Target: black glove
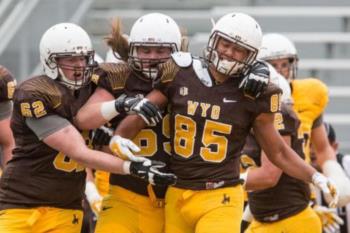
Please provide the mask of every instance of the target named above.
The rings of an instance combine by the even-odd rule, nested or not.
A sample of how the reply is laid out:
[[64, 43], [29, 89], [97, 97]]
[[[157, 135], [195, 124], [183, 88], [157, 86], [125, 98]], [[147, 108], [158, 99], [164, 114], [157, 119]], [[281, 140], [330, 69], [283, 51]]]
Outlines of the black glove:
[[270, 73], [268, 66], [265, 62], [259, 61], [255, 61], [255, 62], [252, 67], [250, 72], [241, 82], [239, 86], [243, 91], [245, 95], [254, 99], [260, 96], [268, 85]]
[[109, 145], [110, 140], [113, 135], [113, 129], [105, 126], [101, 126], [101, 127], [94, 130], [92, 137], [92, 145], [95, 147], [93, 148]]
[[162, 115], [158, 107], [149, 102], [146, 98], [132, 97], [128, 97], [127, 95], [123, 94], [115, 100], [115, 107], [117, 112], [123, 114], [137, 114], [142, 117], [142, 118], [148, 126], [153, 126], [160, 122], [161, 122], [162, 116]]
[[173, 185], [177, 182], [177, 178], [174, 174], [170, 173], [164, 173], [159, 171], [158, 169], [165, 167], [165, 163], [158, 161], [154, 161], [147, 159], [146, 161], [138, 162], [130, 162], [129, 171], [130, 174], [134, 176], [138, 177], [147, 181], [153, 185]]

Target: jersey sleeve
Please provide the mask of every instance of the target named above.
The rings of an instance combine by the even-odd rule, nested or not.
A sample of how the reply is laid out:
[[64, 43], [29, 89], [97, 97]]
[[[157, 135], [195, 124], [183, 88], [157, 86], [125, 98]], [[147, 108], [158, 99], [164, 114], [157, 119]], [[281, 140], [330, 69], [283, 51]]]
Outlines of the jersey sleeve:
[[180, 69], [180, 67], [176, 65], [176, 63], [171, 59], [168, 60], [168, 61], [160, 65], [160, 78], [159, 82], [156, 83], [154, 88], [158, 90], [164, 94], [162, 95], [168, 96], [169, 90], [175, 78], [177, 73]]
[[125, 87], [127, 79], [130, 76], [131, 70], [127, 64], [125, 63], [100, 63], [99, 66], [95, 71], [92, 77], [92, 82], [94, 82], [97, 86], [106, 90], [110, 93], [115, 97], [118, 97], [123, 91]]
[[54, 133], [67, 126], [71, 124], [68, 120], [60, 116], [56, 115], [48, 115], [50, 116], [39, 118], [41, 119], [31, 118], [26, 118], [26, 123], [29, 128], [34, 132], [39, 139], [40, 140], [44, 139]]
[[48, 115], [56, 114], [55, 109], [62, 104], [62, 94], [59, 89], [54, 83], [54, 80], [37, 79], [33, 79], [27, 81], [21, 85], [20, 85], [15, 94], [14, 99], [14, 107], [19, 110], [22, 117], [27, 118], [40, 118], [44, 117]]
[[5, 101], [12, 100], [13, 96], [16, 86], [16, 81], [11, 73], [4, 67], [0, 65], [0, 102], [3, 101]]
[[255, 100], [256, 102], [256, 106], [255, 110], [257, 115], [261, 114], [262, 113], [275, 113], [280, 111], [280, 107], [281, 103], [280, 98], [281, 98], [282, 90], [275, 85], [271, 83], [269, 83], [263, 95]]
[[284, 136], [287, 135], [291, 135], [297, 132], [300, 122], [297, 117], [297, 116], [293, 110], [291, 105], [283, 103], [282, 103], [281, 107], [281, 111], [275, 114], [275, 126], [279, 133]]

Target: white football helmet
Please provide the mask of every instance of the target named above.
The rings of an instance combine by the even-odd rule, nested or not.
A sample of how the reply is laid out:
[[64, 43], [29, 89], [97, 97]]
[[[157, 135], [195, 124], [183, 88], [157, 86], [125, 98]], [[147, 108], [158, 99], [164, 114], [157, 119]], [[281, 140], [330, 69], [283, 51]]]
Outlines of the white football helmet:
[[139, 59], [136, 48], [140, 46], [159, 46], [170, 47], [172, 50], [172, 52], [176, 52], [180, 50], [181, 44], [181, 33], [179, 28], [177, 24], [173, 19], [166, 15], [158, 13], [150, 13], [139, 18], [134, 24], [131, 29], [129, 40], [129, 62], [131, 66], [134, 69], [143, 73], [147, 77], [153, 80], [157, 78], [158, 74], [158, 65], [166, 61], [170, 56], [165, 59]]
[[270, 33], [264, 35], [262, 40], [262, 44], [258, 56], [258, 58], [262, 60], [268, 61], [272, 60], [288, 58], [291, 64], [289, 72], [289, 77], [284, 77], [290, 80], [295, 79], [297, 74], [298, 57], [296, 48], [293, 42], [285, 36], [277, 33]]
[[[61, 23], [53, 26], [46, 31], [43, 35], [40, 42], [40, 58], [45, 74], [49, 77], [53, 79], [59, 78], [60, 82], [73, 89], [77, 89], [89, 83], [95, 65], [94, 58], [94, 52], [90, 38], [83, 28], [75, 24], [69, 23]], [[66, 78], [60, 67], [58, 67], [56, 58], [71, 57], [74, 56], [86, 56], [88, 66], [83, 67], [84, 78], [80, 80], [71, 80]], [[77, 69], [77, 67], [70, 66], [69, 69]]]
[[282, 92], [281, 98], [281, 102], [289, 104], [292, 104], [293, 102], [290, 85], [286, 79], [280, 74], [278, 73], [272, 65], [268, 64], [268, 65], [270, 72], [270, 81], [281, 88], [283, 93]]
[[[238, 76], [242, 74], [246, 74], [255, 60], [259, 49], [261, 45], [262, 33], [260, 26], [251, 16], [241, 13], [229, 13], [222, 17], [217, 21], [212, 29], [208, 44], [204, 52], [205, 58], [213, 65], [214, 65], [217, 71], [225, 75], [234, 76]], [[244, 61], [221, 59], [217, 50], [217, 45], [220, 38], [223, 38], [232, 42], [248, 50], [249, 54]]]

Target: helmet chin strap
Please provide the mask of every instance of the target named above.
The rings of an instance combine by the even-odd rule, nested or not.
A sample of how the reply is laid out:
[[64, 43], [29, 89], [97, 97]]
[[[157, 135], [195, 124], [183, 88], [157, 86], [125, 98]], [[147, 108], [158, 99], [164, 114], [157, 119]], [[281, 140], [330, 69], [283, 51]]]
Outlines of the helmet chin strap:
[[149, 68], [151, 69], [143, 70], [142, 71], [143, 75], [144, 75], [152, 80], [155, 80], [157, 78], [158, 74], [158, 70], [155, 68]]
[[231, 61], [233, 62], [223, 59], [219, 59], [217, 68], [219, 72], [224, 74], [227, 75], [231, 76], [236, 74], [240, 70], [241, 66], [238, 61]]
[[58, 68], [59, 78], [60, 78], [60, 82], [66, 86], [70, 89], [74, 90], [78, 90], [81, 86], [82, 82], [82, 80], [76, 81], [78, 82], [74, 81], [73, 81], [67, 78], [64, 74], [64, 72], [60, 69], [62, 68]]

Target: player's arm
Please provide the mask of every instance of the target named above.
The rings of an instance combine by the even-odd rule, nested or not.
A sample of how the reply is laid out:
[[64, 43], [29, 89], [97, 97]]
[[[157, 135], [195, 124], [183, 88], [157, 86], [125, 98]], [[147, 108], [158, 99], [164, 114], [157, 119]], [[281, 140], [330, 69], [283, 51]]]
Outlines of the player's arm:
[[336, 185], [339, 190], [339, 206], [343, 206], [350, 202], [350, 181], [343, 169], [336, 159], [336, 155], [329, 142], [324, 124], [320, 124], [317, 128], [312, 129], [311, 136], [311, 142], [315, 151], [316, 158], [317, 163], [321, 166], [323, 173], [334, 181]]
[[[102, 152], [89, 149], [85, 143], [85, 141], [78, 130], [65, 119], [56, 115], [51, 115], [38, 119], [26, 119], [27, 124], [37, 135], [43, 142], [52, 148], [63, 153], [83, 166], [108, 171], [114, 173], [118, 173], [123, 174], [123, 161], [111, 155]], [[38, 125], [47, 126], [50, 124], [55, 124], [45, 132], [43, 128]]]
[[[74, 120], [76, 125], [79, 129], [92, 129], [97, 128], [104, 124], [108, 122], [110, 117], [114, 118], [117, 114], [116, 109], [114, 112], [114, 107], [112, 103], [112, 108], [109, 113], [103, 114], [102, 105], [106, 102], [110, 102], [114, 100], [113, 95], [106, 90], [102, 88], [98, 87], [93, 94], [89, 99], [84, 105], [84, 106], [80, 108]], [[106, 115], [110, 114], [110, 116]]]
[[[242, 178], [245, 180], [245, 189], [249, 191], [252, 191], [265, 189], [270, 188], [276, 185], [278, 182], [282, 173], [282, 170], [276, 166], [271, 162], [269, 160], [264, 152], [262, 150], [261, 161], [261, 166], [259, 167], [250, 168], [244, 173]], [[288, 145], [290, 145], [291, 140], [291, 136], [283, 136], [283, 138]]]
[[66, 155], [81, 165], [98, 170], [104, 170], [112, 173], [125, 174], [130, 174], [154, 184], [173, 184], [177, 178], [173, 175], [160, 173], [155, 166], [152, 161], [146, 160], [139, 162], [124, 161], [112, 155], [102, 152], [90, 149], [85, 143], [85, 141], [78, 130], [73, 126], [72, 126], [68, 120], [57, 115], [49, 115], [39, 118], [26, 118], [26, 123], [31, 130], [36, 134], [39, 139], [52, 148]]
[[325, 161], [330, 160], [336, 160], [336, 155], [329, 142], [327, 136], [326, 130], [324, 126], [324, 124], [321, 124], [315, 128], [312, 129], [311, 134], [311, 143], [315, 152], [316, 157], [316, 161], [319, 166], [322, 167]]
[[[97, 128], [108, 122], [118, 115], [121, 114], [137, 114], [145, 121], [147, 125], [154, 125], [158, 123], [161, 119], [161, 114], [156, 106], [152, 104], [146, 99], [135, 97], [129, 97], [124, 94], [120, 95], [117, 99], [114, 99], [112, 95], [107, 92], [108, 91], [102, 89], [98, 89], [96, 94], [95, 92], [90, 100], [79, 110], [75, 118], [75, 124], [81, 129], [92, 129]], [[102, 99], [112, 99], [112, 100], [101, 102]]]
[[[125, 138], [127, 138], [131, 139], [135, 137], [141, 129], [143, 129], [146, 125], [145, 123], [140, 116], [136, 115], [131, 115], [127, 117], [118, 125], [118, 126], [115, 132], [115, 135], [119, 135]], [[167, 98], [163, 93], [158, 90], [155, 89], [149, 93], [146, 97], [147, 98], [149, 102], [153, 104], [159, 108], [164, 108], [167, 102]]]
[[2, 163], [2, 167], [5, 167], [6, 163], [12, 158], [12, 151], [15, 145], [15, 144], [12, 131], [10, 127], [10, 118], [12, 110], [12, 101], [9, 100], [7, 101], [0, 102], [0, 145], [2, 148], [2, 152], [3, 158], [1, 159]]
[[283, 140], [281, 135], [277, 131], [274, 127], [274, 114], [270, 113], [261, 113], [256, 119], [254, 123], [254, 131], [257, 139], [261, 147], [262, 147], [270, 161], [274, 163], [288, 174], [299, 179], [303, 180], [307, 182], [312, 182], [312, 176], [316, 171], [316, 170], [304, 162]]
[[[91, 81], [96, 85], [96, 89], [89, 99], [79, 110], [74, 118], [75, 124], [79, 129], [94, 129], [99, 127], [110, 121], [112, 119], [119, 114], [114, 104], [115, 100], [114, 96], [118, 96], [122, 94], [122, 91], [125, 85], [125, 80], [127, 76], [121, 78], [118, 72], [110, 72], [113, 70], [117, 70], [117, 66], [112, 66], [109, 64], [100, 64], [98, 68], [94, 72], [93, 76], [91, 77]], [[116, 83], [117, 92], [113, 89], [112, 83]], [[120, 82], [115, 82], [119, 80], [123, 80]], [[124, 68], [127, 66], [121, 66]]]
[[331, 181], [318, 172], [312, 167], [303, 160], [284, 142], [281, 135], [277, 131], [274, 127], [274, 114], [270, 113], [261, 113], [256, 119], [254, 123], [254, 129], [255, 135], [260, 145], [265, 152], [269, 160], [282, 170], [289, 175], [304, 181], [313, 183], [323, 191], [325, 195], [328, 202], [333, 206], [337, 203], [338, 199], [336, 187], [332, 183]]
[[[124, 142], [124, 138], [133, 139], [146, 125], [145, 121], [138, 115], [129, 115], [124, 119], [120, 123], [113, 134], [116, 135], [112, 137], [110, 143], [110, 150], [115, 154], [119, 156], [124, 159], [134, 160], [137, 159], [132, 152], [134, 146], [128, 142]], [[164, 108], [168, 101], [167, 97], [160, 91], [155, 89], [149, 93], [146, 98], [150, 101], [149, 102], [160, 108]]]

